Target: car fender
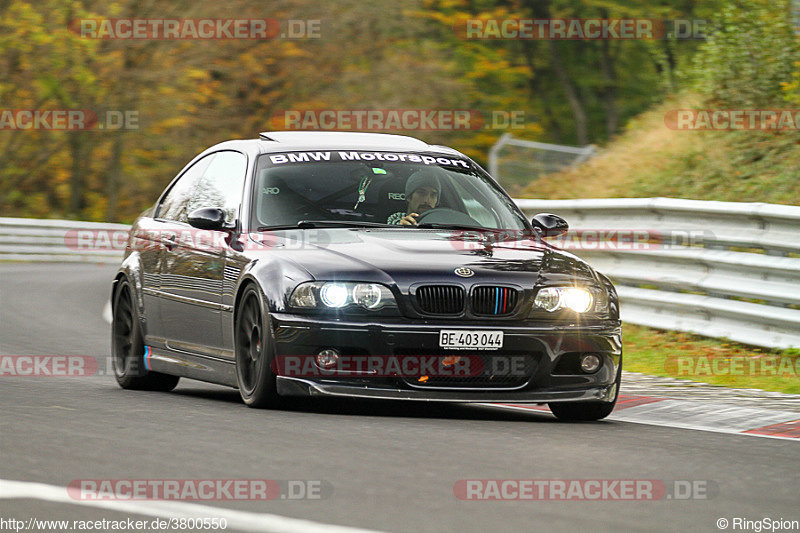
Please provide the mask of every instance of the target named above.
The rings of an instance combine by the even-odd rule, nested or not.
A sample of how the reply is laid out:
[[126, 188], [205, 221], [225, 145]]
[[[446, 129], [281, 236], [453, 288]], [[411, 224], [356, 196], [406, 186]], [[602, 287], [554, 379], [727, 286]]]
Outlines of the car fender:
[[266, 257], [251, 262], [243, 269], [236, 287], [234, 302], [234, 319], [240, 296], [248, 283], [255, 283], [260, 289], [265, 298], [268, 313], [286, 311], [286, 305], [291, 293], [298, 284], [316, 279], [308, 271], [292, 261], [278, 258]]
[[144, 310], [143, 305], [142, 293], [143, 287], [141, 262], [138, 252], [133, 252], [126, 257], [120, 266], [114, 279], [112, 287], [112, 302], [119, 281], [124, 277], [128, 278], [132, 285], [138, 310], [141, 314]]

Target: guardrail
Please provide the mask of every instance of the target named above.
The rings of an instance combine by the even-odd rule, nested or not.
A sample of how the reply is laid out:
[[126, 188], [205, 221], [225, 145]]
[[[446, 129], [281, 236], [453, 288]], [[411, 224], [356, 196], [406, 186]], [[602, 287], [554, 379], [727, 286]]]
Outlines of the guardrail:
[[561, 243], [614, 281], [620, 295], [622, 318], [626, 322], [665, 329], [685, 331], [760, 346], [778, 348], [800, 347], [800, 207], [770, 204], [700, 201], [664, 198], [635, 199], [517, 200], [517, 204], [529, 217], [539, 212], [550, 212], [564, 217], [570, 224], [570, 232]]
[[[15, 218], [0, 218], [0, 260], [48, 262], [76, 262], [121, 263], [125, 244], [124, 238], [130, 226], [120, 224], [85, 222], [81, 221]], [[82, 241], [92, 239], [91, 245], [87, 245]]]
[[[515, 200], [528, 217], [540, 212], [551, 212], [564, 217], [570, 223], [571, 231], [564, 240], [554, 239], [554, 243], [583, 258], [614, 281], [620, 294], [622, 318], [626, 322], [659, 328], [691, 332], [759, 346], [779, 348], [800, 347], [800, 207], [757, 203], [712, 202], [662, 198], [641, 199]], [[116, 263], [122, 259], [120, 243], [109, 242], [107, 248], [95, 241], [91, 247], [81, 245], [82, 235], [89, 238], [104, 229], [111, 239], [120, 238], [129, 229], [126, 225], [56, 220], [0, 218], [0, 259], [36, 261], [68, 261]]]

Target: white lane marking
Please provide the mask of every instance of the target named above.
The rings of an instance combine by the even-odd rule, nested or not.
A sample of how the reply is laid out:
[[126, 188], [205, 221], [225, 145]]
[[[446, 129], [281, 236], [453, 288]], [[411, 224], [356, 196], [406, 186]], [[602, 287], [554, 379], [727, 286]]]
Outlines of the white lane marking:
[[[702, 423], [688, 423], [677, 420], [661, 419], [655, 416], [647, 417], [630, 412], [648, 405], [656, 405], [666, 400], [656, 403], [630, 407], [613, 413], [605, 419], [638, 424], [718, 433], [785, 440], [796, 442], [800, 442], [798, 438], [775, 435], [769, 435], [743, 432], [749, 430], [761, 428], [770, 424], [751, 423], [751, 427], [744, 430], [727, 427], [707, 425]], [[538, 413], [553, 416], [550, 412], [531, 408], [520, 405], [516, 406], [491, 404], [478, 404], [485, 407], [525, 411], [532, 413]], [[788, 422], [800, 418], [796, 413], [784, 412]], [[627, 416], [631, 413], [635, 416]], [[775, 414], [773, 411], [768, 413]]]
[[706, 427], [712, 429], [729, 430], [735, 432], [742, 432], [775, 424], [794, 421], [800, 418], [798, 413], [783, 411], [761, 409], [714, 402], [701, 402], [677, 400], [665, 400], [636, 406], [625, 409], [613, 414], [615, 419], [627, 421], [656, 421], [675, 426]]
[[798, 438], [775, 435], [771, 435], [748, 433], [730, 429], [718, 428], [713, 428], [706, 426], [688, 424], [672, 423], [665, 423], [661, 421], [654, 420], [650, 421], [644, 420], [628, 420], [617, 418], [612, 415], [609, 419], [646, 425], [701, 431], [743, 436], [776, 439], [792, 441], [796, 443], [800, 441]]
[[39, 483], [0, 479], [0, 499], [32, 499], [51, 502], [103, 508], [113, 511], [165, 518], [225, 518], [228, 522], [228, 529], [252, 532], [291, 533], [305, 532], [316, 533], [377, 533], [370, 530], [334, 525], [264, 513], [255, 513], [180, 501], [107, 501], [77, 500], [70, 497], [66, 488]]
[[103, 309], [102, 313], [102, 317], [107, 323], [111, 324], [112, 323], [111, 300], [107, 301]]

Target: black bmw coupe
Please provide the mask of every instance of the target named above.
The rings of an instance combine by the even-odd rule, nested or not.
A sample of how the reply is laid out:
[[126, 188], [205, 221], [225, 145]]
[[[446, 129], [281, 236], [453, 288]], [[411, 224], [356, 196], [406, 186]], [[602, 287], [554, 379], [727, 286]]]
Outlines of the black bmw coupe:
[[614, 409], [621, 376], [621, 333], [617, 293], [609, 280], [578, 258], [548, 244], [543, 238], [567, 232], [567, 222], [553, 214], [538, 214], [530, 222], [497, 183], [472, 160], [452, 148], [429, 145], [414, 138], [383, 134], [316, 132], [266, 132], [257, 139], [222, 142], [197, 155], [132, 226], [124, 258], [112, 285], [112, 348], [116, 380], [125, 389], [172, 390], [182, 377], [236, 387], [249, 407], [274, 406], [291, 396], [323, 396], [481, 403], [546, 403], [559, 419], [594, 420], [607, 416]]

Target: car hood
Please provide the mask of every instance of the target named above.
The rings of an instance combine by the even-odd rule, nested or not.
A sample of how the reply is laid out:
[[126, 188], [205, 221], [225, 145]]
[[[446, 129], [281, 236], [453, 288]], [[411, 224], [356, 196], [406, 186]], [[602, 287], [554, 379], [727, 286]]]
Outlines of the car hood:
[[480, 233], [468, 231], [413, 229], [317, 228], [250, 234], [257, 255], [269, 253], [273, 259], [276, 255], [300, 265], [316, 280], [361, 280], [408, 285], [417, 281], [467, 281], [454, 272], [465, 266], [473, 272], [468, 278], [470, 282], [489, 281], [526, 284], [535, 284], [543, 272], [548, 279], [560, 276], [590, 278], [595, 277], [591, 268], [578, 258], [534, 239], [518, 237], [500, 241], [493, 232]]

